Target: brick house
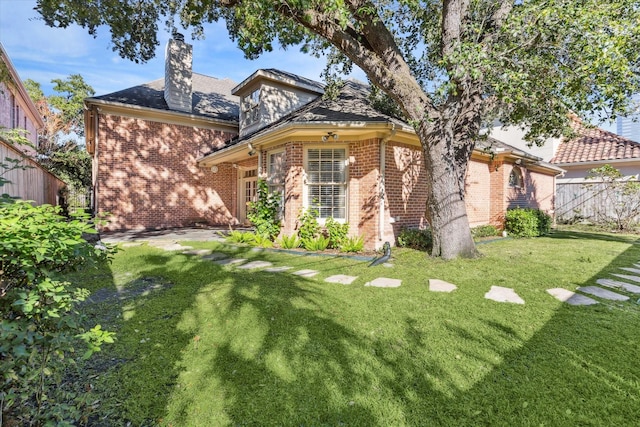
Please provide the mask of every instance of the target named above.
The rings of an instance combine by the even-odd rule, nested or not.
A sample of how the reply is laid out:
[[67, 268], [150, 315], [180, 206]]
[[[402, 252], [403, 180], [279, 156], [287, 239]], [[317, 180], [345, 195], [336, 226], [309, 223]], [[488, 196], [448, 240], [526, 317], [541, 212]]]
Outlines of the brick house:
[[[426, 185], [420, 143], [411, 126], [396, 118], [377, 111], [370, 103], [368, 86], [348, 80], [335, 99], [323, 99], [323, 85], [290, 73], [272, 69], [257, 71], [239, 84], [191, 73], [190, 45], [178, 40], [171, 40], [167, 47], [167, 71], [164, 79], [103, 96], [87, 99], [87, 145], [94, 157], [95, 207], [97, 212], [111, 212], [111, 221], [105, 230], [143, 229], [187, 226], [197, 222], [221, 225], [238, 225], [246, 222], [247, 202], [255, 199], [257, 179], [265, 179], [271, 189], [283, 195], [283, 234], [294, 234], [298, 215], [302, 209], [313, 207], [318, 211], [320, 223], [329, 217], [349, 223], [351, 235], [364, 235], [366, 248], [380, 248], [385, 241], [394, 242], [396, 233], [403, 227], [425, 227]], [[490, 138], [473, 153], [467, 180], [467, 205], [471, 225], [500, 224], [507, 207], [532, 206], [552, 212], [556, 175], [561, 171], [537, 157]]]
[[21, 165], [27, 169], [15, 169], [10, 171], [0, 170], [0, 176], [9, 182], [0, 187], [0, 194], [4, 193], [40, 204], [47, 204], [56, 205], [59, 200], [59, 191], [65, 186], [64, 182], [43, 168], [35, 159], [37, 143], [37, 131], [44, 127], [44, 123], [36, 107], [30, 98], [3, 46], [0, 43], [0, 66], [6, 70], [7, 81], [0, 83], [0, 129], [6, 132], [17, 130], [28, 140], [31, 145], [23, 145], [11, 142], [9, 136], [0, 134], [0, 163], [6, 163], [7, 158], [21, 160]]

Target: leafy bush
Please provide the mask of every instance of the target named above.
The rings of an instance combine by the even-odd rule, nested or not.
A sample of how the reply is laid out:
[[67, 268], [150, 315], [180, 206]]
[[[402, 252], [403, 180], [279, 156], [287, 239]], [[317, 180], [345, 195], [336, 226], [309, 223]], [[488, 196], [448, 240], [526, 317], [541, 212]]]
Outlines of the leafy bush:
[[325, 226], [326, 232], [328, 236], [329, 240], [329, 248], [340, 248], [348, 235], [349, 227], [348, 223], [341, 224], [331, 217], [326, 220]]
[[111, 247], [90, 245], [82, 237], [84, 233], [95, 233], [86, 216], [76, 217], [69, 220], [60, 215], [60, 208], [47, 205], [33, 206], [28, 202], [0, 196], [0, 330], [0, 410], [8, 425], [47, 425], [56, 423], [70, 425], [81, 418], [85, 392], [71, 392], [60, 386], [65, 370], [74, 364], [76, 345], [83, 342], [87, 347], [82, 357], [87, 358], [100, 349], [102, 344], [113, 342], [113, 333], [101, 329], [99, 325], [87, 330], [82, 326], [83, 320], [77, 310], [77, 305], [89, 295], [87, 290], [74, 288], [62, 278], [63, 274], [91, 264], [108, 260], [114, 251]]
[[281, 247], [285, 249], [294, 249], [300, 247], [301, 243], [300, 238], [299, 240], [298, 236], [294, 235], [289, 236], [283, 235], [279, 240], [278, 242]]
[[265, 236], [272, 241], [280, 233], [281, 221], [279, 217], [281, 197], [279, 193], [269, 193], [268, 184], [263, 180], [258, 180], [257, 185], [257, 202], [250, 202], [247, 217], [255, 228], [257, 235]]
[[483, 225], [474, 228], [471, 230], [473, 237], [478, 238], [496, 236], [500, 235], [500, 231], [495, 226], [491, 225]]
[[317, 216], [317, 211], [314, 209], [308, 209], [306, 210], [302, 210], [298, 217], [298, 235], [302, 240], [307, 239], [312, 239], [319, 235], [320, 231], [320, 226], [316, 218]]
[[329, 238], [322, 236], [318, 236], [313, 238], [305, 238], [301, 239], [302, 245], [306, 250], [311, 251], [322, 251], [326, 250], [329, 244]]
[[363, 236], [359, 236], [355, 237], [349, 237], [344, 239], [340, 248], [340, 252], [359, 252], [363, 250], [364, 246], [364, 240]]
[[398, 247], [405, 247], [423, 251], [429, 251], [432, 247], [432, 235], [430, 229], [415, 229], [403, 228], [396, 238]]
[[527, 208], [517, 208], [508, 210], [505, 215], [505, 229], [511, 236], [520, 237], [535, 237], [543, 235], [550, 231], [551, 221], [551, 217], [542, 211], [537, 209]]
[[255, 233], [249, 232], [244, 232], [236, 230], [231, 230], [225, 239], [229, 242], [234, 243], [249, 244], [255, 241], [256, 237]]
[[253, 244], [251, 245], [265, 248], [269, 248], [273, 247], [273, 243], [268, 236], [259, 234], [255, 234], [253, 242], [250, 243]]

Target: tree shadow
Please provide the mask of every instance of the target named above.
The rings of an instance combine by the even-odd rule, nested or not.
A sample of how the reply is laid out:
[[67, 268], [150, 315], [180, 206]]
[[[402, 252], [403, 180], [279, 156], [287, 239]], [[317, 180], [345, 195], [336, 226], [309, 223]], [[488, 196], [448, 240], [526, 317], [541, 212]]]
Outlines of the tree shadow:
[[[535, 298], [524, 307], [481, 301], [471, 304], [465, 317], [453, 317], [449, 305], [459, 300], [456, 293], [434, 300], [407, 290], [406, 298], [414, 298], [413, 309], [398, 314], [385, 290], [343, 286], [339, 292], [326, 290], [328, 284], [292, 275], [240, 270], [185, 256], [151, 254], [144, 257], [144, 277], [160, 277], [175, 285], [123, 307], [122, 338], [117, 353], [126, 361], [111, 368], [112, 380], [122, 381], [117, 398], [126, 410], [126, 417], [139, 422], [190, 426], [208, 425], [513, 425], [632, 425], [640, 407], [640, 366], [628, 362], [640, 348], [640, 310], [630, 302], [620, 305], [602, 303], [593, 307], [573, 307], [558, 303], [556, 310], [536, 332], [517, 321], [518, 312], [541, 309]], [[640, 250], [633, 245], [612, 262], [639, 256]], [[255, 259], [272, 259], [269, 252], [253, 253]], [[327, 260], [310, 260], [305, 267]]]

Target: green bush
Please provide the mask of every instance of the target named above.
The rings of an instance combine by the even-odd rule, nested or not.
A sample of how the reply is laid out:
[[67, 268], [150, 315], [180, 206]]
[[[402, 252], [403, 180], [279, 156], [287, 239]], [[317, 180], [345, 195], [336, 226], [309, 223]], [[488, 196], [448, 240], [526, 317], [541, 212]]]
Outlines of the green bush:
[[295, 235], [288, 236], [284, 235], [279, 239], [278, 243], [281, 247], [285, 249], [294, 249], [300, 247], [301, 243], [300, 239]]
[[329, 244], [329, 238], [322, 236], [317, 236], [317, 237], [301, 239], [302, 245], [306, 250], [311, 251], [322, 251], [326, 250]]
[[69, 221], [61, 215], [60, 208], [47, 205], [33, 206], [28, 202], [0, 196], [0, 322], [0, 408], [7, 425], [70, 425], [80, 420], [86, 399], [84, 391], [72, 391], [60, 386], [65, 370], [74, 364], [77, 344], [85, 343], [84, 359], [100, 350], [102, 343], [113, 343], [113, 333], [101, 329], [99, 325], [87, 331], [83, 326], [83, 319], [77, 310], [77, 305], [89, 295], [87, 290], [75, 288], [62, 278], [64, 274], [91, 264], [108, 260], [115, 250], [106, 246], [92, 246], [82, 238], [84, 233], [95, 233], [86, 216], [73, 217]]
[[484, 225], [473, 228], [471, 231], [474, 238], [480, 238], [487, 237], [496, 236], [500, 235], [500, 231], [495, 226], [491, 225]]
[[397, 236], [396, 241], [398, 247], [405, 247], [423, 251], [429, 251], [432, 247], [432, 237], [430, 229], [415, 229], [403, 228]]
[[539, 209], [525, 208], [518, 208], [508, 210], [505, 215], [505, 229], [511, 236], [518, 237], [536, 237], [546, 234], [550, 231], [551, 221], [551, 217]]
[[232, 243], [249, 244], [253, 243], [256, 239], [256, 235], [250, 231], [244, 232], [236, 230], [231, 230], [226, 238], [227, 241]]
[[273, 247], [273, 242], [267, 235], [255, 234], [254, 239], [250, 244], [254, 246], [265, 248], [269, 248]]
[[256, 234], [264, 236], [273, 241], [280, 231], [281, 221], [279, 217], [281, 197], [279, 193], [270, 193], [267, 184], [264, 180], [258, 180], [257, 185], [257, 202], [249, 202], [249, 210], [247, 214], [247, 218], [256, 229]]
[[331, 217], [328, 217], [325, 223], [325, 227], [329, 240], [329, 248], [340, 248], [348, 235], [349, 229], [349, 224], [347, 223], [341, 224]]
[[319, 235], [320, 231], [320, 226], [317, 220], [317, 212], [314, 208], [301, 211], [298, 217], [298, 235], [301, 240], [308, 239], [306, 240], [312, 239]]
[[342, 244], [340, 247], [340, 252], [359, 252], [363, 250], [364, 246], [364, 239], [362, 235], [357, 237], [349, 237], [344, 239]]

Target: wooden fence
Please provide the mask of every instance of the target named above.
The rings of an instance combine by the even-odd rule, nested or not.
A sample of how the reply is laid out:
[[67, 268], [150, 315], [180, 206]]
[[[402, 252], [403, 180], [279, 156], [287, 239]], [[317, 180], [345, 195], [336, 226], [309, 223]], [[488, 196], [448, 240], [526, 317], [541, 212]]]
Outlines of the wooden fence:
[[607, 194], [605, 190], [606, 183], [595, 183], [586, 185], [582, 183], [559, 183], [556, 187], [555, 210], [556, 221], [561, 222], [574, 222], [580, 220], [587, 220], [591, 222], [604, 222], [616, 218], [615, 206], [612, 204], [621, 202], [623, 197], [628, 197], [621, 194], [617, 195], [618, 200], [614, 201], [607, 200]]
[[3, 179], [11, 181], [0, 187], [0, 193], [6, 193], [14, 197], [18, 197], [25, 200], [31, 200], [38, 204], [47, 204], [56, 205], [58, 202], [58, 196], [59, 190], [66, 184], [55, 176], [42, 168], [39, 164], [29, 158], [24, 157], [24, 155], [12, 147], [0, 141], [0, 162], [6, 163], [6, 158], [17, 159], [21, 159], [21, 165], [27, 166], [27, 169], [15, 169], [10, 171], [0, 170]]

